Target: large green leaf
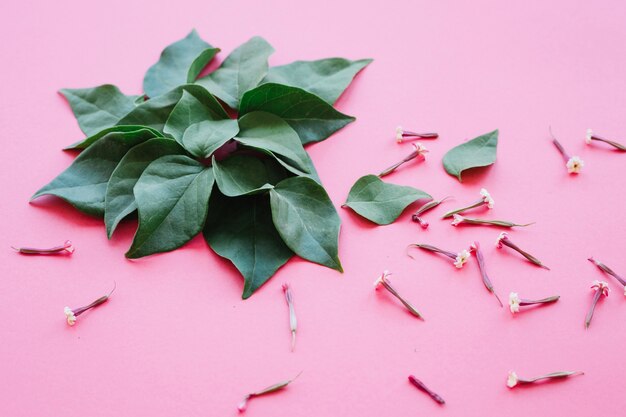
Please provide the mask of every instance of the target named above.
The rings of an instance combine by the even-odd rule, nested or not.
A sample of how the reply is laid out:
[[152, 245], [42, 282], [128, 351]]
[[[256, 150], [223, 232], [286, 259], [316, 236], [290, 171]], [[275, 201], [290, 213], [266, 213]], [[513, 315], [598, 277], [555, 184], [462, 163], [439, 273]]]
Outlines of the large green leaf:
[[186, 156], [168, 155], [155, 160], [146, 168], [134, 187], [134, 191], [139, 217], [139, 226], [130, 249], [125, 255], [129, 258], [137, 258], [157, 253], [174, 250], [186, 243], [202, 230], [207, 214], [209, 199], [214, 181], [212, 169]]
[[357, 73], [370, 63], [373, 59], [364, 59], [353, 61], [341, 58], [329, 58], [313, 61], [298, 61], [285, 65], [273, 67], [269, 68], [268, 73], [262, 83], [273, 83], [287, 85], [297, 87], [310, 92], [318, 96], [330, 104], [334, 103], [349, 85]]
[[145, 138], [164, 137], [159, 131], [146, 126], [130, 125], [119, 125], [104, 129], [95, 134], [64, 148], [66, 150], [73, 150], [84, 149], [90, 146], [97, 141], [109, 134], [114, 133], [119, 133], [124, 139], [131, 140], [135, 138]]
[[88, 136], [94, 135], [103, 129], [110, 127], [116, 124], [135, 107], [134, 102], [137, 96], [126, 96], [114, 85], [107, 84], [91, 88], [77, 89], [61, 89], [60, 92], [68, 101], [82, 131]]
[[198, 80], [197, 83], [205, 87], [213, 94], [222, 100], [233, 109], [237, 109], [242, 96], [247, 91], [257, 86], [265, 76], [268, 70], [268, 58], [274, 51], [271, 45], [261, 37], [254, 37], [237, 48], [227, 57], [219, 68], [207, 76]]
[[52, 181], [34, 194], [30, 201], [44, 195], [54, 195], [70, 203], [79, 210], [91, 215], [100, 216], [104, 215], [105, 201], [105, 195], [108, 182], [117, 165], [129, 149], [146, 139], [140, 138], [133, 138], [128, 140], [117, 133], [110, 133], [78, 155], [71, 165]]
[[231, 139], [238, 133], [239, 129], [237, 121], [232, 119], [226, 119], [222, 120], [208, 120], [193, 124], [186, 129], [184, 133], [181, 141], [184, 147], [194, 156], [205, 159], [210, 157], [214, 152]]
[[159, 131], [163, 131], [165, 125], [168, 120], [170, 115], [177, 104], [182, 97], [184, 92], [188, 92], [210, 110], [214, 120], [229, 118], [222, 107], [212, 95], [203, 87], [193, 84], [188, 84], [176, 88], [167, 93], [146, 101], [134, 107], [131, 112], [118, 122], [118, 125], [142, 125], [150, 127]]
[[133, 189], [145, 169], [155, 160], [163, 156], [183, 154], [184, 150], [178, 143], [170, 139], [155, 138], [138, 145], [129, 150], [112, 173], [106, 189], [105, 200], [105, 211], [104, 218], [108, 237], [110, 238], [121, 220], [137, 209]]
[[148, 97], [156, 97], [169, 91], [182, 84], [192, 83], [203, 69], [220, 50], [211, 46], [200, 38], [194, 29], [184, 38], [168, 46], [163, 50], [157, 63], [150, 67], [144, 77], [143, 85], [144, 91]]
[[212, 163], [215, 179], [218, 187], [224, 195], [231, 197], [257, 193], [271, 189], [273, 186], [270, 182], [269, 166], [265, 164], [257, 158], [245, 155], [234, 155], [222, 161], [216, 161], [214, 157]]
[[457, 177], [459, 181], [462, 181], [461, 175], [463, 171], [473, 168], [488, 166], [492, 164], [496, 161], [496, 155], [498, 140], [498, 129], [477, 137], [467, 142], [453, 148], [444, 155], [443, 164], [445, 169], [449, 174]]
[[379, 225], [386, 225], [391, 223], [396, 220], [408, 205], [420, 199], [433, 199], [430, 195], [418, 189], [412, 187], [395, 185], [383, 182], [380, 178], [375, 175], [367, 175], [356, 181], [349, 193], [345, 206], [349, 207], [361, 216]]
[[338, 239], [340, 227], [340, 219], [331, 201], [323, 187], [313, 180], [306, 177], [293, 177], [280, 182], [270, 192], [271, 209], [273, 222], [282, 239], [289, 248], [304, 259], [335, 269], [341, 272], [343, 271], [338, 255]]
[[276, 271], [290, 259], [293, 253], [284, 243], [274, 227], [267, 196], [257, 196], [233, 198], [226, 198], [218, 192], [214, 192], [210, 202], [211, 207], [204, 230], [204, 236], [206, 241], [219, 256], [229, 259], [241, 273], [244, 278], [244, 285], [242, 297], [246, 299], [273, 276]]
[[355, 120], [355, 118], [341, 113], [336, 110], [329, 104], [317, 96], [300, 88], [271, 83], [267, 83], [245, 93], [241, 100], [240, 115], [256, 111], [269, 112], [282, 118], [297, 132], [303, 144], [324, 140], [338, 130]]

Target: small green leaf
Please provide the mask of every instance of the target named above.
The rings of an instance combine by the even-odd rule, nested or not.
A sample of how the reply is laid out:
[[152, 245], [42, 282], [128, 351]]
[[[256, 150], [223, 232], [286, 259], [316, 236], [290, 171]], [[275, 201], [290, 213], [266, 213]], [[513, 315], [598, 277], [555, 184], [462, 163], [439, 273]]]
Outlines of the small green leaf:
[[496, 161], [496, 155], [499, 130], [495, 130], [491, 132], [480, 136], [453, 148], [444, 155], [443, 160], [444, 167], [447, 173], [457, 177], [459, 181], [462, 181], [461, 175], [463, 171], [473, 168], [488, 166], [492, 164]]
[[210, 203], [211, 209], [208, 216], [204, 230], [204, 236], [206, 241], [219, 256], [229, 259], [241, 273], [244, 278], [244, 285], [242, 298], [246, 299], [265, 283], [283, 265], [293, 256], [293, 252], [286, 246], [277, 232], [272, 221], [269, 203], [267, 196], [257, 196], [233, 198], [224, 197], [218, 192], [214, 192]]
[[285, 120], [299, 135], [302, 144], [324, 140], [332, 134], [355, 120], [355, 118], [341, 113], [336, 110], [329, 104], [317, 96], [299, 88], [279, 84], [267, 83], [245, 93], [241, 100], [240, 115], [256, 111], [269, 112]]
[[278, 183], [274, 189], [270, 190], [270, 197], [272, 217], [275, 226], [282, 239], [289, 248], [303, 258], [339, 271], [343, 271], [338, 255], [338, 239], [340, 227], [340, 219], [331, 201], [323, 187], [313, 180], [306, 177], [293, 177]]
[[207, 76], [198, 80], [197, 83], [203, 86], [233, 109], [237, 109], [242, 96], [247, 91], [257, 86], [265, 76], [268, 70], [268, 58], [274, 51], [271, 45], [261, 37], [254, 37], [237, 48], [227, 57], [219, 68]]
[[119, 133], [114, 132], [107, 135], [78, 155], [71, 165], [52, 181], [34, 194], [31, 201], [43, 195], [54, 195], [68, 202], [82, 212], [96, 216], [102, 216], [104, 212], [107, 184], [111, 176], [121, 159], [132, 147], [145, 140], [141, 138], [126, 139]]
[[186, 150], [196, 157], [205, 159], [210, 157], [213, 153], [237, 134], [239, 130], [238, 124], [236, 120], [228, 119], [222, 120], [208, 120], [193, 124], [186, 129], [184, 133], [181, 141]]
[[370, 59], [365, 59], [354, 61], [341, 58], [329, 58], [313, 61], [296, 61], [290, 64], [279, 66], [269, 68], [268, 73], [262, 83], [273, 83], [286, 85], [301, 88], [318, 96], [332, 105], [349, 85], [357, 73], [374, 60]]
[[94, 135], [103, 129], [110, 127], [116, 124], [133, 109], [135, 108], [134, 100], [137, 98], [133, 96], [126, 96], [114, 85], [106, 84], [94, 88], [74, 89], [63, 89], [59, 91], [68, 101], [77, 120], [82, 131], [88, 136]]
[[135, 138], [144, 138], [146, 139], [158, 137], [164, 137], [161, 133], [149, 127], [134, 125], [129, 126], [127, 125], [122, 125], [118, 126], [114, 126], [110, 128], [104, 129], [93, 135], [88, 137], [63, 149], [66, 150], [75, 150], [84, 149], [90, 146], [97, 141], [111, 133], [119, 133], [124, 139], [131, 140]]
[[168, 155], [155, 160], [146, 168], [134, 187], [134, 191], [139, 217], [139, 226], [130, 249], [125, 255], [129, 258], [136, 258], [173, 250], [185, 244], [202, 230], [206, 218], [209, 199], [214, 181], [212, 169], [186, 156]]
[[218, 187], [225, 196], [233, 197], [257, 193], [271, 189], [273, 186], [270, 182], [270, 174], [267, 166], [257, 158], [245, 155], [234, 155], [222, 161], [216, 161], [214, 157], [212, 163], [215, 179]]
[[163, 156], [183, 154], [184, 150], [179, 144], [171, 139], [155, 138], [138, 145], [129, 150], [121, 160], [113, 172], [108, 183], [105, 196], [105, 211], [104, 218], [108, 237], [110, 238], [121, 220], [137, 209], [133, 189], [144, 170], [153, 161]]
[[420, 199], [433, 199], [430, 195], [416, 188], [385, 183], [377, 175], [367, 175], [357, 180], [350, 191], [345, 205], [349, 207], [361, 216], [379, 225], [386, 225], [391, 223], [397, 219], [408, 205]]
[[153, 98], [165, 93], [180, 85], [194, 82], [197, 77], [202, 70], [213, 58], [220, 50], [211, 46], [200, 38], [194, 29], [184, 38], [166, 47], [162, 52], [158, 62], [149, 68], [144, 78], [143, 85], [144, 91], [148, 97]]

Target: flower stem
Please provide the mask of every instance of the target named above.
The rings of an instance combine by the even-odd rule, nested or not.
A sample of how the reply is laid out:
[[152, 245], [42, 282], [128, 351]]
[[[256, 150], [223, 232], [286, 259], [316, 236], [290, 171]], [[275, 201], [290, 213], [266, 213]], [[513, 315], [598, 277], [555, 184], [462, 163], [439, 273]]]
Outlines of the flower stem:
[[243, 412], [246, 410], [249, 399], [271, 393], [280, 390], [284, 389], [286, 387], [301, 375], [302, 371], [292, 379], [284, 381], [278, 383], [265, 388], [259, 391], [247, 394], [238, 406], [239, 412]]
[[462, 213], [466, 211], [480, 206], [484, 204], [485, 203], [483, 199], [480, 199], [468, 206], [452, 210], [445, 213], [442, 218], [447, 218], [451, 217], [455, 214], [457, 214]]
[[57, 246], [50, 248], [35, 248], [25, 247], [17, 248], [12, 246], [12, 248], [19, 253], [27, 255], [43, 255], [66, 254], [71, 254], [75, 251], [71, 241], [66, 240], [63, 245]]
[[109, 298], [111, 294], [115, 291], [116, 287], [116, 282], [114, 282], [114, 286], [112, 290], [108, 294], [101, 297], [86, 306], [80, 307], [76, 309], [72, 310], [75, 316], [77, 317], [83, 313], [97, 306], [106, 302]]
[[602, 294], [602, 290], [597, 290], [594, 295], [594, 297], [590, 308], [585, 319], [585, 328], [589, 328], [595, 309], [596, 305], [600, 298]]
[[610, 268], [601, 262], [600, 262], [596, 260], [592, 257], [591, 257], [587, 259], [595, 264], [598, 268], [609, 275], [613, 277], [620, 282], [621, 285], [626, 287], [626, 280], [616, 273]]
[[521, 299], [519, 303], [520, 306], [525, 306], [538, 304], [551, 303], [558, 301], [560, 298], [559, 294], [555, 296], [548, 297], [541, 299], [537, 300]]
[[293, 294], [289, 285], [289, 284], [285, 283], [282, 287], [285, 295], [286, 301], [288, 305], [290, 322], [290, 330], [292, 335], [291, 342], [291, 351], [293, 352], [295, 348], [296, 337], [297, 327], [297, 320], [293, 300]]
[[419, 313], [419, 311], [415, 308], [407, 301], [392, 287], [390, 283], [386, 278], [380, 281], [384, 287], [405, 306], [410, 313], [422, 320], [425, 318]]
[[626, 146], [623, 145], [617, 142], [606, 139], [602, 137], [596, 135], [592, 135], [590, 140], [594, 140], [606, 143], [616, 148], [621, 151], [626, 151]]
[[415, 259], [408, 253], [408, 249], [412, 247], [416, 247], [424, 250], [431, 251], [433, 252], [442, 254], [456, 260], [457, 256], [455, 253], [441, 249], [438, 248], [431, 245], [425, 244], [411, 244], [407, 246], [407, 255], [413, 259]]
[[424, 392], [432, 398], [433, 400], [442, 405], [446, 404], [445, 403], [444, 399], [439, 395], [431, 390], [422, 382], [414, 376], [411, 374], [408, 378], [411, 383], [420, 390]]
[[400, 161], [392, 165], [384, 170], [380, 173], [377, 176], [381, 178], [392, 173], [393, 172], [398, 168], [405, 163], [410, 161], [422, 155], [422, 151], [418, 149], [417, 149]]
[[527, 380], [520, 380], [520, 382], [531, 383], [537, 382], [537, 381], [545, 379], [556, 379], [565, 378], [576, 375], [584, 375], [584, 372], [580, 371], [565, 371], [561, 372], [556, 372], [540, 376]]
[[475, 218], [471, 218], [463, 217], [463, 221], [470, 224], [481, 225], [489, 225], [499, 227], [511, 228], [514, 227], [526, 227], [533, 224], [535, 223], [533, 222], [525, 224], [518, 224], [511, 222], [499, 220], [488, 220]]
[[490, 292], [495, 296], [501, 307], [503, 307], [503, 304], [494, 289], [493, 285], [490, 280], [487, 274], [484, 259], [484, 257], [480, 248], [479, 242], [475, 241], [473, 245], [473, 248], [475, 252], [476, 257], [478, 261], [479, 268], [482, 278], [483, 283], [486, 288]]
[[519, 253], [532, 263], [536, 265], [545, 269], [550, 270], [550, 268], [542, 264], [542, 262], [538, 259], [532, 255], [526, 252], [512, 242], [511, 243], [510, 239], [506, 238], [501, 240], [501, 243], [518, 252]]

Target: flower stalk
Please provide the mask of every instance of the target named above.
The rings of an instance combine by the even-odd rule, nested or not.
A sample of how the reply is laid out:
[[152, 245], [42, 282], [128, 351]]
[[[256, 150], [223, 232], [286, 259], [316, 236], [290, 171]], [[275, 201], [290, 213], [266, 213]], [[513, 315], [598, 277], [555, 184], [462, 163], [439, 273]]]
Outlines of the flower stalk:
[[504, 245], [514, 250], [520, 254], [524, 257], [529, 261], [534, 264], [545, 269], [550, 270], [550, 268], [546, 266], [537, 258], [527, 252], [523, 250], [511, 241], [511, 240], [506, 232], [501, 232], [496, 242], [496, 248], [501, 249]]
[[419, 319], [424, 320], [424, 318], [422, 315], [412, 304], [402, 297], [392, 285], [388, 278], [391, 273], [385, 270], [382, 274], [374, 283], [375, 289], [378, 290], [382, 286], [390, 293], [399, 300], [410, 313]]
[[503, 307], [503, 304], [494, 289], [494, 287], [489, 278], [485, 266], [484, 257], [480, 248], [479, 242], [475, 241], [470, 247], [470, 251], [474, 253], [477, 259], [483, 283], [487, 290], [494, 295], [501, 307]]
[[524, 299], [520, 298], [517, 292], [511, 292], [509, 296], [509, 307], [512, 314], [518, 313], [521, 306], [526, 306], [543, 304], [547, 304], [556, 302], [560, 299], [559, 295], [548, 297], [541, 299], [536, 300]]
[[421, 133], [410, 131], [405, 130], [400, 126], [396, 126], [396, 140], [399, 144], [406, 140], [429, 139], [437, 139], [439, 134], [435, 133]]
[[283, 381], [265, 388], [259, 391], [247, 394], [239, 404], [237, 408], [240, 413], [244, 412], [247, 409], [248, 401], [252, 398], [268, 394], [284, 389], [296, 379], [299, 377], [302, 372], [301, 372], [293, 378], [289, 380]]
[[75, 249], [71, 241], [70, 240], [66, 240], [63, 245], [61, 245], [49, 248], [39, 248], [23, 247], [17, 248], [12, 246], [12, 249], [21, 254], [28, 255], [70, 255], [74, 253]]
[[594, 133], [592, 129], [587, 129], [585, 141], [587, 145], [591, 145], [593, 140], [603, 142], [612, 146], [621, 151], [626, 151], [626, 146], [623, 145], [619, 143], [602, 137], [595, 134]]
[[429, 227], [429, 223], [420, 217], [424, 213], [436, 207], [446, 200], [452, 197], [447, 196], [440, 200], [434, 200], [424, 204], [412, 215], [412, 220], [420, 225], [423, 229], [427, 229]]
[[289, 311], [290, 330], [292, 335], [291, 340], [291, 351], [293, 352], [295, 348], [297, 327], [297, 320], [295, 312], [293, 298], [293, 294], [291, 288], [288, 283], [284, 283], [282, 287], [288, 307]]
[[594, 291], [594, 295], [591, 306], [586, 316], [585, 321], [585, 328], [589, 327], [593, 317], [596, 306], [598, 302], [602, 295], [608, 297], [610, 290], [606, 282], [596, 280], [592, 282], [591, 290], [592, 288]]
[[101, 297], [89, 304], [88, 305], [72, 309], [68, 306], [64, 307], [64, 312], [68, 325], [72, 326], [76, 323], [77, 317], [85, 312], [102, 304], [106, 302], [109, 298], [116, 288], [116, 284], [114, 281], [114, 286], [112, 290], [108, 294]]
[[433, 391], [428, 388], [425, 384], [414, 376], [413, 375], [409, 375], [408, 379], [415, 387], [424, 392], [432, 398], [433, 400], [442, 405], [446, 404], [445, 403], [444, 399], [439, 395]]
[[393, 172], [402, 165], [414, 159], [418, 158], [420, 160], [425, 160], [425, 155], [429, 151], [419, 142], [411, 145], [414, 147], [414, 151], [412, 152], [400, 161], [392, 165], [384, 170], [377, 175], [381, 178], [392, 173]]
[[510, 371], [507, 378], [507, 385], [509, 388], [513, 388], [518, 385], [523, 384], [532, 384], [542, 380], [564, 379], [571, 376], [580, 375], [584, 375], [584, 372], [580, 371], [563, 371], [555, 372], [543, 375], [533, 378], [522, 378], [517, 375], [515, 371]]
[[465, 250], [465, 249], [460, 252], [456, 253], [438, 248], [432, 245], [424, 244], [416, 243], [418, 244], [411, 244], [407, 246], [407, 255], [413, 259], [414, 259], [408, 251], [410, 248], [415, 247], [428, 251], [441, 254], [450, 258], [454, 261], [453, 265], [457, 268], [462, 268], [464, 264], [468, 261], [470, 255], [469, 251]]
[[464, 207], [452, 210], [444, 214], [442, 218], [447, 218], [451, 217], [455, 214], [459, 214], [474, 208], [485, 206], [491, 209], [494, 207], [495, 203], [494, 199], [493, 199], [488, 191], [484, 187], [480, 191], [481, 198], [474, 202]]
[[553, 139], [553, 143], [563, 158], [565, 162], [568, 173], [573, 174], [579, 174], [584, 166], [584, 161], [578, 156], [570, 156], [561, 144], [556, 138], [553, 134], [550, 127], [550, 133]]
[[533, 222], [525, 224], [519, 224], [507, 221], [499, 220], [491, 220], [475, 218], [471, 218], [465, 217], [454, 213], [453, 217], [452, 226], [457, 226], [461, 224], [482, 225], [486, 225], [491, 226], [508, 228], [519, 227], [526, 227], [533, 224], [535, 223]]
[[607, 274], [613, 277], [618, 281], [620, 282], [624, 289], [624, 294], [626, 297], [626, 279], [625, 279], [616, 273], [610, 268], [601, 262], [596, 260], [592, 257], [591, 257], [587, 259], [595, 264], [598, 268]]

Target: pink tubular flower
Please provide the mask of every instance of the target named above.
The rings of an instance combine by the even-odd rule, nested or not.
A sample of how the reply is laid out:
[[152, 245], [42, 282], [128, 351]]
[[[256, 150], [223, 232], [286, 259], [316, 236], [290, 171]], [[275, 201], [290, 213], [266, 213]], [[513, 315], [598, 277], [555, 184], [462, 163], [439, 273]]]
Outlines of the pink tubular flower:
[[284, 389], [296, 379], [299, 377], [302, 372], [300, 372], [297, 376], [290, 380], [283, 381], [265, 388], [259, 391], [247, 394], [237, 407], [239, 412], [242, 413], [247, 409], [248, 401], [252, 398], [265, 395], [274, 392]]
[[553, 139], [553, 143], [563, 158], [566, 163], [566, 167], [568, 171], [568, 173], [573, 174], [579, 174], [584, 166], [584, 161], [578, 156], [571, 156], [566, 152], [564, 148], [561, 144], [554, 136], [550, 127], [550, 133]]
[[462, 216], [458, 214], [454, 214], [453, 217], [452, 226], [457, 226], [462, 224], [481, 225], [509, 228], [518, 227], [526, 227], [535, 223], [519, 224], [507, 221], [499, 220], [493, 220], [474, 218], [470, 218]]
[[77, 322], [77, 317], [87, 311], [97, 306], [106, 302], [109, 298], [116, 288], [116, 283], [114, 283], [114, 287], [108, 294], [101, 297], [96, 300], [90, 304], [85, 306], [76, 308], [64, 307], [64, 312], [68, 325], [72, 326]]
[[474, 202], [464, 207], [463, 207], [449, 211], [443, 215], [443, 218], [447, 218], [451, 217], [456, 214], [462, 213], [468, 210], [479, 207], [484, 206], [488, 207], [489, 209], [493, 208], [495, 204], [495, 200], [491, 196], [489, 192], [483, 187], [480, 191], [481, 198]]
[[400, 126], [396, 126], [396, 135], [395, 135], [397, 143], [401, 143], [406, 140], [427, 139], [438, 139], [438, 133], [419, 133], [411, 131], [406, 131]]
[[402, 165], [414, 159], [423, 160], [425, 159], [425, 154], [429, 152], [420, 142], [412, 144], [413, 148], [414, 146], [414, 151], [400, 161], [392, 165], [386, 169], [381, 172], [378, 176], [382, 178], [383, 177], [393, 172]]
[[436, 207], [449, 198], [451, 198], [448, 196], [440, 200], [434, 200], [427, 203], [420, 207], [412, 216], [412, 221], [419, 223], [422, 228], [425, 229], [429, 227], [429, 223], [422, 219], [420, 216], [424, 213]]
[[474, 252], [477, 259], [483, 283], [486, 288], [490, 292], [495, 296], [501, 307], [504, 307], [499, 297], [495, 291], [493, 285], [490, 280], [487, 274], [485, 265], [484, 261], [484, 257], [480, 248], [479, 242], [475, 241], [470, 247], [470, 251]]
[[543, 380], [558, 379], [563, 379], [571, 376], [578, 375], [584, 375], [584, 373], [580, 371], [561, 371], [543, 375], [533, 378], [522, 378], [517, 375], [515, 371], [509, 371], [507, 379], [507, 385], [510, 389], [520, 384], [532, 384], [539, 381]]
[[21, 254], [28, 255], [70, 255], [74, 253], [75, 249], [70, 240], [66, 240], [63, 245], [58, 246], [50, 248], [42, 248], [20, 247], [21, 248], [11, 247], [16, 251]]
[[615, 278], [622, 286], [624, 290], [624, 294], [626, 297], [626, 279], [625, 279], [619, 275], [610, 268], [601, 262], [600, 262], [596, 260], [592, 257], [591, 257], [587, 259], [595, 264], [598, 268], [607, 274]]
[[619, 143], [602, 137], [595, 134], [594, 133], [592, 129], [587, 129], [585, 141], [587, 145], [591, 145], [594, 140], [596, 141], [603, 142], [612, 146], [621, 151], [626, 151], [626, 146], [623, 145]]
[[537, 300], [523, 299], [519, 297], [518, 293], [512, 291], [509, 296], [509, 307], [512, 314], [520, 312], [520, 306], [526, 306], [544, 304], [553, 303], [559, 300], [561, 296], [552, 296]]
[[388, 278], [388, 276], [392, 274], [389, 271], [385, 270], [377, 279], [374, 283], [375, 289], [378, 290], [382, 286], [390, 293], [400, 301], [411, 314], [420, 319], [424, 320], [423, 316], [419, 312], [415, 307], [401, 296], [400, 295], [391, 284]]
[[527, 260], [536, 265], [545, 269], [550, 270], [547, 266], [543, 265], [541, 261], [532, 255], [524, 251], [513, 243], [506, 232], [501, 232], [496, 242], [496, 248], [501, 249], [504, 245], [516, 251], [526, 258]]
[[595, 291], [593, 301], [592, 299], [592, 304], [589, 310], [585, 319], [585, 328], [589, 328], [595, 309], [596, 305], [602, 295], [608, 297], [610, 290], [606, 282], [596, 280], [592, 282], [591, 290], [592, 289]]
[[435, 401], [441, 405], [444, 405], [445, 403], [444, 399], [439, 395], [430, 389], [421, 381], [414, 376], [413, 375], [409, 375], [408, 379], [415, 387], [424, 392]]
[[285, 296], [289, 311], [290, 323], [290, 330], [292, 335], [291, 342], [291, 349], [293, 352], [295, 348], [297, 325], [297, 320], [294, 307], [293, 299], [293, 295], [289, 284], [286, 283], [282, 285], [282, 288]]
[[432, 252], [441, 254], [450, 258], [454, 261], [453, 263], [455, 267], [460, 269], [467, 262], [470, 257], [470, 252], [464, 249], [457, 253], [441, 249], [431, 245], [425, 244], [411, 244], [407, 246], [407, 254], [407, 255], [413, 259], [414, 259], [408, 252], [411, 247], [415, 247]]

